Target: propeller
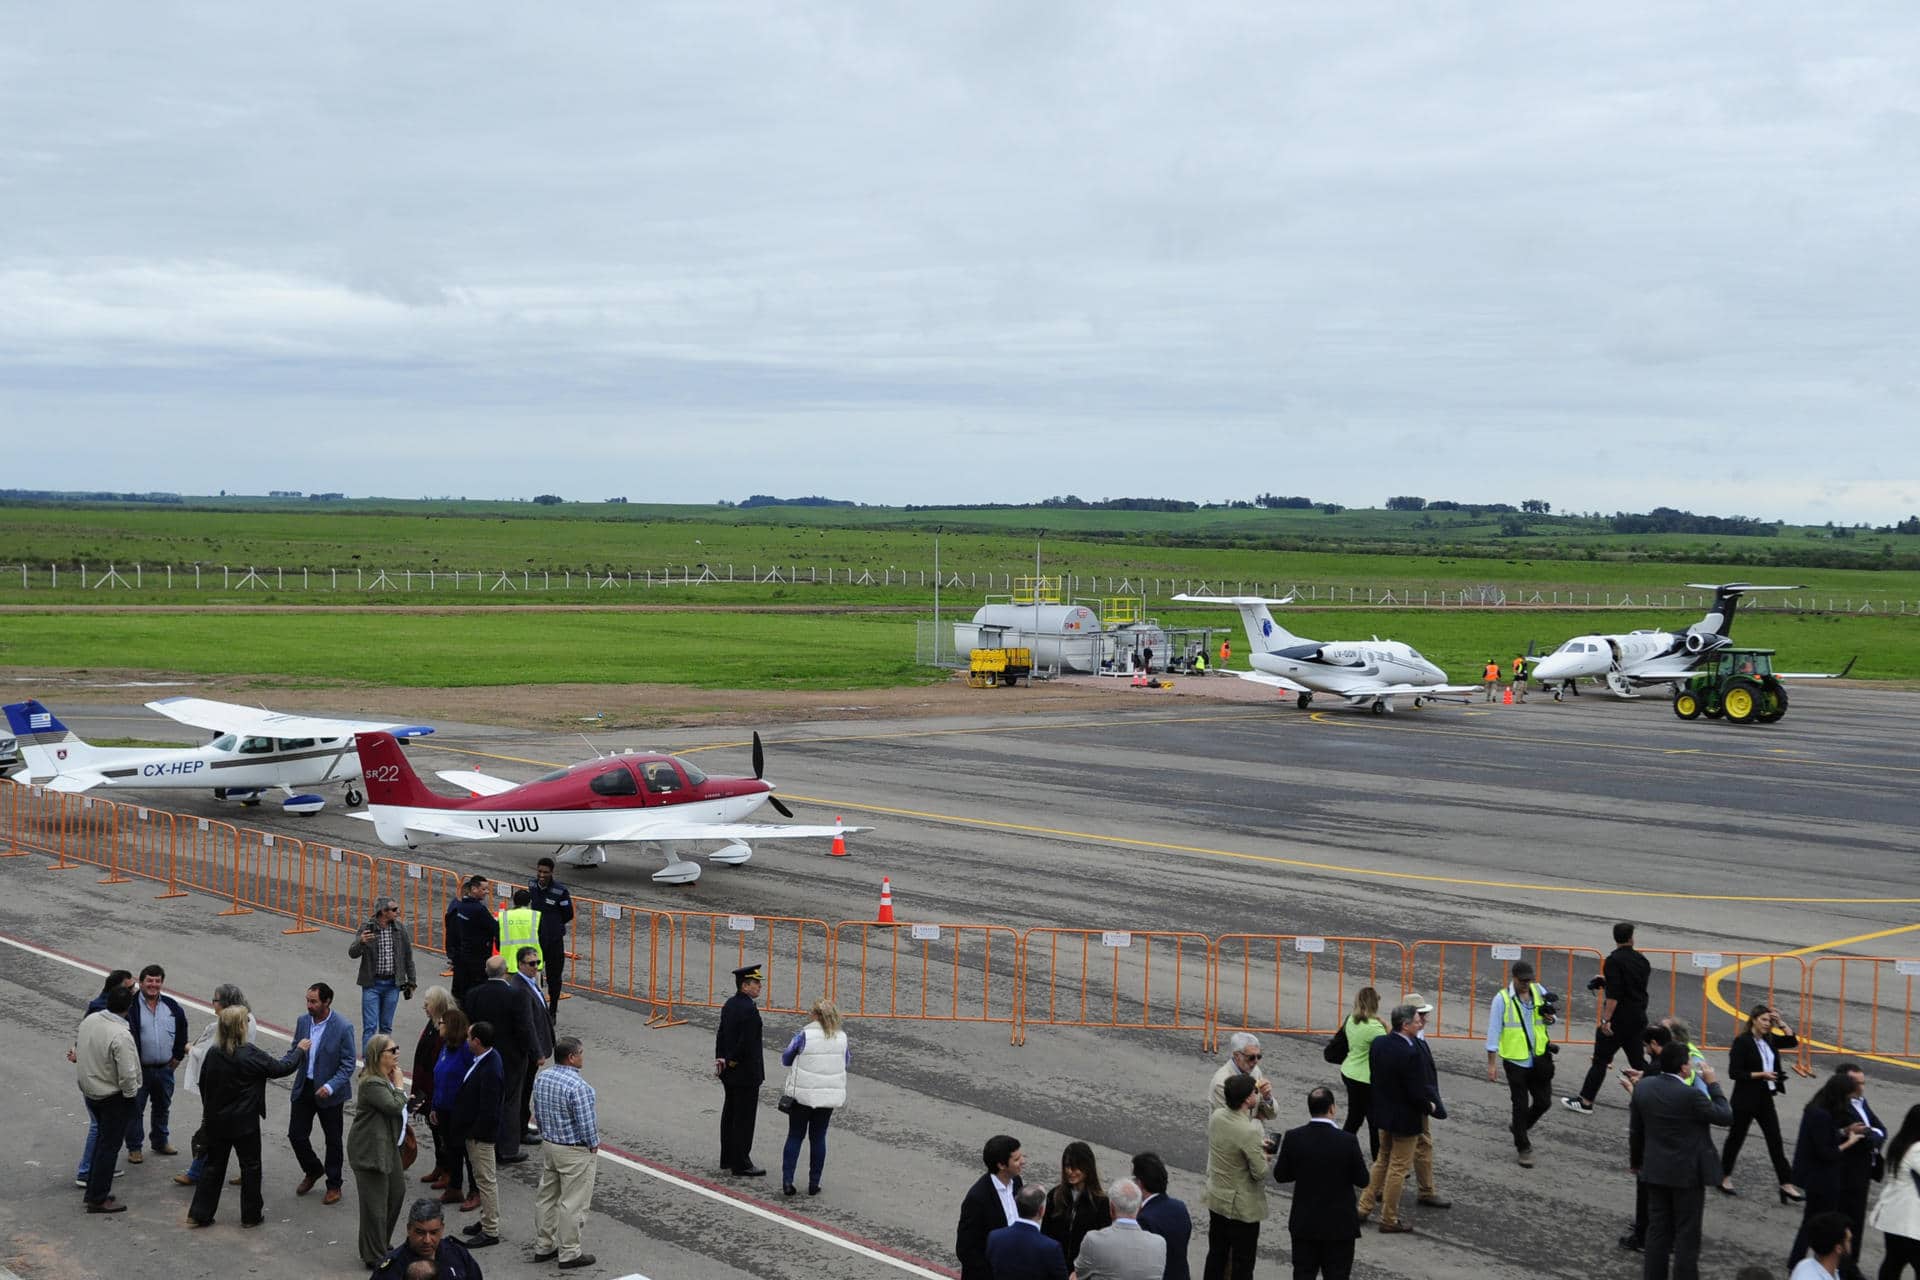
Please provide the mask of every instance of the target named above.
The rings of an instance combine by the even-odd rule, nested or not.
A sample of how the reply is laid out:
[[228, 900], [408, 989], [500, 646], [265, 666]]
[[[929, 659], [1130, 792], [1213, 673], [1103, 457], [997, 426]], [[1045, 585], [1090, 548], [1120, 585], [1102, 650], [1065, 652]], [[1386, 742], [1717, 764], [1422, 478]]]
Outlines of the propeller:
[[[752, 737], [752, 763], [756, 780], [764, 780], [764, 750], [759, 733], [755, 731]], [[766, 798], [772, 807], [783, 816], [791, 819], [796, 815], [773, 793], [769, 792]]]

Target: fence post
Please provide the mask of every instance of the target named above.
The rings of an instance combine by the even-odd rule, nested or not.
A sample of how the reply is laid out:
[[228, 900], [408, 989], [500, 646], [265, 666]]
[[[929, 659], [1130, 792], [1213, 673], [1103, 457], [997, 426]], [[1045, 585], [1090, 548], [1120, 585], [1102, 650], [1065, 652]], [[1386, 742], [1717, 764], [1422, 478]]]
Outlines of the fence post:
[[293, 925], [282, 930], [283, 935], [292, 935], [318, 932], [317, 927], [307, 922], [307, 906], [308, 898], [307, 869], [309, 861], [306, 842], [300, 841], [299, 868], [297, 879], [295, 916]]

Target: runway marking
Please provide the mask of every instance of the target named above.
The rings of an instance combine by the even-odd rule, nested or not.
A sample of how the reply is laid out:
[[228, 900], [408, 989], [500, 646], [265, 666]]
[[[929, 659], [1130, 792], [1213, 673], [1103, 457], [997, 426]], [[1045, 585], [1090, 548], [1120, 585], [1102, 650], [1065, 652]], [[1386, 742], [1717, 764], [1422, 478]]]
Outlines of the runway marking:
[[[599, 1158], [819, 1241], [927, 1280], [950, 1280], [951, 1273], [833, 1227], [819, 1225], [792, 1212], [759, 1203], [700, 1178], [602, 1142]], [[2, 933], [0, 944], [104, 978], [111, 970]], [[259, 1020], [256, 1014], [257, 1030], [291, 1043], [291, 1031]], [[170, 991], [181, 1005], [211, 1015], [212, 1006]]]
[[[1758, 955], [1721, 968], [1708, 975], [1704, 982], [1706, 997], [1721, 1011], [1737, 1018], [1744, 1017], [1745, 1011], [1733, 1008], [1720, 994], [1720, 984], [1724, 979], [1753, 965], [1765, 962], [1769, 957]], [[1816, 944], [1779, 954], [1798, 957], [1868, 941], [1920, 931], [1920, 923], [1894, 927], [1846, 938]], [[1920, 1063], [1873, 1054], [1855, 1053], [1822, 1041], [1808, 1040], [1815, 1048], [1837, 1052], [1849, 1052], [1850, 1056], [1887, 1065], [1920, 1071]]]

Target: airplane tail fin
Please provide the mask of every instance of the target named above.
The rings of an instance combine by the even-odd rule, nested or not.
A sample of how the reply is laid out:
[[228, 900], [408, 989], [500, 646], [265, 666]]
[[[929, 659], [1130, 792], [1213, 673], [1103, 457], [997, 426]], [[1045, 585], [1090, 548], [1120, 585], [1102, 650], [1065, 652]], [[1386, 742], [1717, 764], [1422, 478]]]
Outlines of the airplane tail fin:
[[47, 708], [36, 699], [4, 706], [10, 733], [15, 737], [29, 780], [39, 781], [73, 771], [101, 752], [74, 734]]
[[[1718, 637], [1713, 647], [1722, 647], [1731, 640], [1731, 629], [1740, 598], [1747, 593], [1767, 591], [1788, 591], [1805, 589], [1797, 585], [1763, 585], [1747, 583], [1708, 584], [1702, 583], [1688, 583], [1690, 588], [1714, 591], [1713, 602], [1701, 619], [1687, 628], [1687, 648], [1691, 652]], [[1690, 638], [1699, 637], [1698, 642]]]
[[1254, 652], [1271, 652], [1308, 642], [1288, 631], [1275, 620], [1269, 610], [1269, 605], [1283, 605], [1293, 602], [1292, 594], [1278, 599], [1250, 596], [1224, 597], [1177, 595], [1172, 599], [1184, 602], [1234, 606], [1240, 610], [1250, 649]]
[[429, 790], [420, 780], [392, 734], [385, 732], [369, 732], [356, 735], [356, 742], [369, 805], [424, 808], [453, 808], [453, 802]]

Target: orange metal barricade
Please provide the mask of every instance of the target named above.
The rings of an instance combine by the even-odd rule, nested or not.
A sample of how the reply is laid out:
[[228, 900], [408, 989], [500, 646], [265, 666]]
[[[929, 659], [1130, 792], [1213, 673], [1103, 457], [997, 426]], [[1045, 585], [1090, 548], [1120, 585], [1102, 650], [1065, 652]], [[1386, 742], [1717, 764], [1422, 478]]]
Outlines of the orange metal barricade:
[[34, 788], [11, 784], [0, 779], [0, 838], [4, 838], [4, 844], [0, 844], [0, 859], [28, 856], [33, 851], [21, 845], [20, 828], [25, 808]]
[[185, 892], [171, 883], [176, 835], [177, 815], [144, 805], [118, 804], [122, 870], [129, 874], [160, 883], [165, 887], [156, 898], [163, 899], [185, 896]]
[[399, 906], [401, 920], [407, 924], [416, 952], [425, 952], [444, 957], [446, 949], [445, 916], [448, 907], [459, 895], [462, 876], [445, 868], [387, 857], [370, 858], [375, 870], [367, 897], [353, 904], [348, 928], [352, 929], [369, 918], [373, 898], [380, 896], [392, 897]]
[[1206, 935], [1176, 931], [1136, 931], [1035, 927], [1022, 934], [1021, 992], [1017, 1042], [1023, 1042], [1029, 1024], [1201, 1032], [1203, 1045], [1211, 1042], [1210, 1004], [1212, 943]]
[[290, 916], [294, 916], [299, 899], [303, 841], [250, 828], [242, 828], [237, 831], [230, 887], [230, 906], [222, 911], [222, 915], [245, 914], [256, 908]]
[[[1744, 1030], [1747, 1012], [1755, 1002], [1766, 1001], [1798, 1030], [1805, 1019], [1806, 964], [1800, 957], [1786, 954], [1638, 948], [1653, 966], [1649, 986], [1649, 1018], [1656, 1021], [1669, 1014], [1687, 1025], [1693, 1046], [1703, 1051], [1725, 1051]], [[1707, 977], [1725, 969], [1719, 993], [1733, 1012], [1718, 1008], [1710, 998]]]
[[1021, 944], [1018, 933], [1006, 926], [939, 923], [886, 925], [865, 921], [846, 921], [833, 926], [832, 998], [845, 1017], [1007, 1024], [1010, 1042], [1017, 1043]]
[[[376, 870], [373, 858], [354, 850], [313, 842], [304, 843], [299, 902], [294, 925], [283, 933], [309, 932], [323, 926], [351, 932], [369, 917], [371, 903], [376, 894]], [[416, 932], [409, 925], [409, 935]]]
[[1810, 1066], [1812, 1054], [1850, 1057], [1920, 1067], [1920, 1023], [1915, 1014], [1916, 979], [1920, 977], [1920, 958], [1827, 954], [1816, 957], [1807, 972], [1807, 1010], [1797, 1030]]
[[[1534, 964], [1537, 983], [1560, 996], [1561, 1019], [1551, 1037], [1558, 1044], [1591, 1044], [1594, 1038], [1595, 1006], [1591, 1000], [1574, 1000], [1576, 991], [1584, 997], [1587, 981], [1599, 973], [1602, 954], [1593, 948], [1530, 943], [1496, 943], [1484, 941], [1421, 940], [1414, 943], [1409, 956], [1407, 990], [1423, 995], [1433, 1007], [1425, 1034], [1432, 1039], [1484, 1039], [1488, 1031], [1487, 1014], [1495, 993], [1508, 981], [1511, 962], [1523, 958]], [[1399, 1001], [1382, 999], [1388, 1008]]]
[[174, 868], [168, 881], [171, 885], [215, 896], [232, 897], [236, 890], [238, 879], [235, 862], [239, 839], [237, 829], [227, 823], [205, 818], [178, 816], [175, 823]]
[[672, 913], [617, 904], [574, 895], [575, 912], [570, 939], [571, 951], [564, 975], [566, 986], [648, 1005], [650, 1026], [679, 1025], [673, 1017], [672, 1000], [675, 987], [673, 965], [676, 954], [676, 921]]
[[670, 911], [675, 923], [671, 988], [665, 993], [671, 1006], [718, 1007], [735, 993], [732, 970], [757, 961], [763, 968], [763, 989], [758, 1005], [764, 1013], [805, 1013], [817, 996], [829, 994], [832, 971], [832, 929], [819, 919]]
[[1211, 1031], [1206, 1048], [1214, 1051], [1223, 1032], [1331, 1035], [1340, 1027], [1359, 989], [1372, 986], [1380, 994], [1382, 1009], [1390, 1009], [1406, 986], [1409, 956], [1403, 944], [1387, 939], [1301, 935], [1227, 934], [1216, 939], [1211, 994]]
[[67, 796], [49, 791], [39, 785], [1, 784], [12, 803], [9, 824], [9, 840], [14, 850], [21, 853], [46, 853], [57, 858], [52, 869], [66, 869], [80, 864], [67, 861], [64, 825]]

